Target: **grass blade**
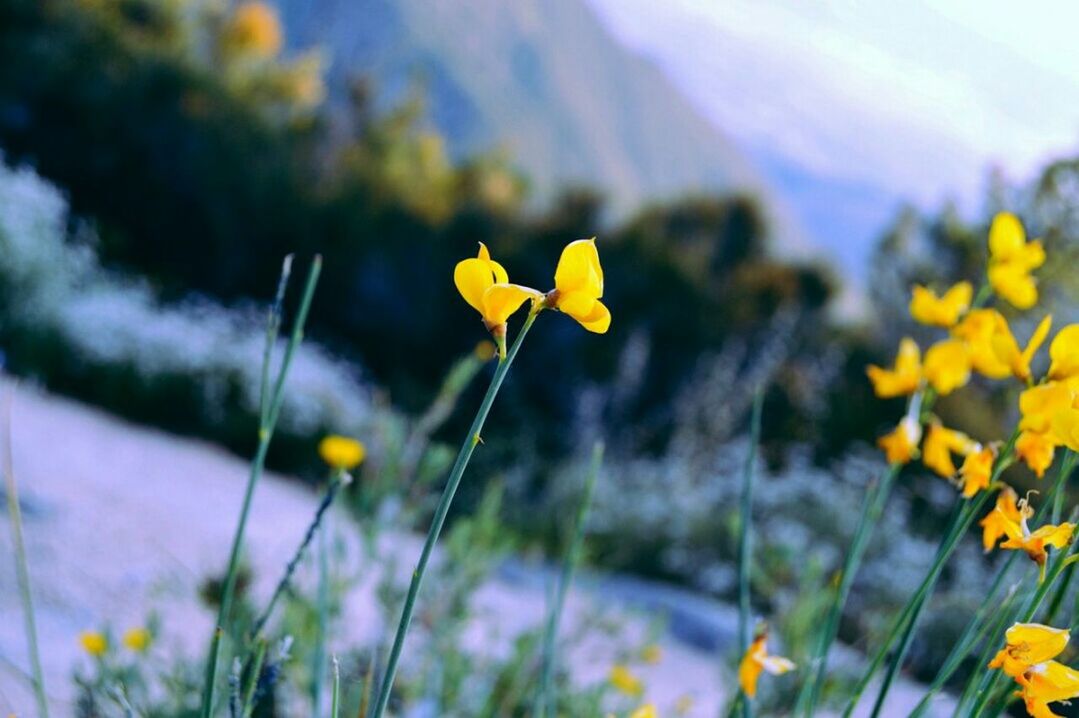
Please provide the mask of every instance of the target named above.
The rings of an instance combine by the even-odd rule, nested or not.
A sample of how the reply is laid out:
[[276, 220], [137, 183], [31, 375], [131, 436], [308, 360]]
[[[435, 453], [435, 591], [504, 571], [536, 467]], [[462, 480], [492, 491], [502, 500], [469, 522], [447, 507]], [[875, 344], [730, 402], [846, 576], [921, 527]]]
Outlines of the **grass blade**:
[[[754, 396], [750, 426], [750, 443], [743, 469], [740, 504], [739, 567], [739, 658], [744, 656], [750, 644], [750, 631], [751, 605], [750, 598], [751, 566], [751, 539], [753, 474], [759, 445], [764, 394], [763, 389], [758, 388]], [[753, 711], [752, 703], [743, 695], [740, 700], [742, 708], [741, 713], [744, 718], [751, 718]]]

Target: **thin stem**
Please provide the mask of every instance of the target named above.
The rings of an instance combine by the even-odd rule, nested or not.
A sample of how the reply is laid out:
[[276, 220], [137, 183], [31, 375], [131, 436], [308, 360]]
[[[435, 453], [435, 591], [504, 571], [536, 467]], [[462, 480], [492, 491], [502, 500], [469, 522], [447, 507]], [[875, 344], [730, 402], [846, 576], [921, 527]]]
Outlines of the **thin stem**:
[[269, 380], [272, 352], [280, 327], [283, 310], [283, 303], [291, 271], [294, 254], [290, 254], [284, 258], [275, 297], [268, 314], [260, 381], [259, 408], [260, 426], [266, 423], [269, 401]]
[[604, 447], [603, 442], [596, 442], [593, 449], [590, 467], [583, 496], [579, 505], [574, 524], [572, 537], [564, 558], [556, 596], [545, 628], [540, 688], [533, 714], [534, 718], [546, 718], [548, 707], [553, 703], [557, 706], [557, 701], [551, 701], [551, 683], [555, 659], [557, 633], [568, 589], [573, 579], [573, 575], [580, 560], [588, 514], [603, 457]]
[[257, 646], [255, 656], [253, 662], [250, 667], [247, 679], [247, 686], [244, 692], [243, 703], [241, 714], [242, 718], [250, 718], [254, 708], [255, 694], [260, 678], [268, 647], [266, 640], [259, 640]]
[[479, 443], [484, 423], [506, 375], [515, 358], [526, 335], [537, 317], [539, 308], [534, 307], [523, 324], [512, 347], [505, 358], [500, 360], [491, 383], [459, 452], [436, 510], [416, 568], [412, 578], [381, 684], [372, 718], [382, 718], [388, 705], [404, 642], [412, 620], [420, 587], [430, 559], [456, 492], [475, 447]]
[[[750, 442], [745, 462], [743, 466], [740, 507], [739, 568], [739, 657], [744, 656], [750, 644], [750, 627], [751, 609], [750, 596], [751, 568], [751, 539], [753, 474], [760, 437], [764, 393], [761, 387], [755, 391], [752, 409], [750, 428]], [[747, 698], [743, 696], [741, 713], [744, 718], [752, 718], [753, 706]]]
[[231, 616], [241, 549], [255, 488], [261, 477], [266, 457], [284, 398], [284, 384], [296, 349], [302, 340], [303, 331], [321, 268], [321, 257], [316, 255], [310, 269], [297, 315], [268, 404], [258, 430], [258, 446], [251, 467], [244, 495], [238, 522], [231, 546], [222, 595], [206, 667], [201, 713], [202, 718], [209, 718], [212, 714], [218, 662], [222, 637]]
[[332, 691], [331, 718], [338, 718], [339, 712], [340, 678], [340, 671], [338, 658], [335, 654], [332, 658], [332, 672], [333, 678]]
[[18, 490], [13, 467], [13, 453], [11, 433], [11, 415], [12, 389], [8, 388], [3, 399], [3, 470], [5, 481], [5, 490], [10, 521], [16, 568], [16, 572], [23, 612], [25, 633], [31, 667], [32, 683], [39, 716], [43, 718], [48, 718], [48, 706], [45, 691], [44, 677], [41, 664], [33, 599], [24, 539], [21, 511], [18, 495]]
[[313, 681], [311, 686], [312, 710], [313, 718], [320, 718], [322, 714], [322, 698], [324, 677], [326, 665], [325, 653], [328, 625], [329, 603], [329, 577], [327, 531], [324, 529], [317, 531], [318, 540], [317, 631], [312, 660]]

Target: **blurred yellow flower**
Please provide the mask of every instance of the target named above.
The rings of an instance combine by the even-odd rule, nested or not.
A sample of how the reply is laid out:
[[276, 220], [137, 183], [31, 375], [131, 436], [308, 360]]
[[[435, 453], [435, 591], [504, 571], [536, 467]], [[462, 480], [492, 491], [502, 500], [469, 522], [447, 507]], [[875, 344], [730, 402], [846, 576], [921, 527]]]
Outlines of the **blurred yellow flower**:
[[917, 451], [917, 447], [921, 438], [922, 430], [920, 425], [914, 417], [906, 416], [899, 423], [893, 431], [878, 439], [878, 446], [884, 451], [889, 464], [906, 464], [913, 458]]
[[773, 675], [781, 675], [796, 668], [795, 664], [787, 658], [769, 655], [766, 648], [767, 632], [760, 632], [747, 650], [740, 663], [738, 674], [740, 686], [747, 697], [751, 699], [756, 695], [757, 685], [761, 672], [765, 671]]
[[555, 289], [548, 295], [547, 302], [575, 319], [587, 330], [597, 333], [605, 333], [609, 328], [611, 318], [609, 310], [601, 301], [604, 289], [604, 279], [594, 238], [573, 241], [564, 248], [555, 271]]
[[968, 282], [964, 281], [956, 284], [939, 297], [934, 291], [921, 285], [914, 285], [909, 309], [912, 316], [918, 323], [949, 328], [955, 325], [959, 318], [970, 306], [973, 295], [973, 286]]
[[1005, 486], [998, 495], [994, 509], [981, 520], [979, 524], [983, 529], [983, 547], [986, 552], [991, 551], [1002, 537], [1007, 536], [1011, 525], [1018, 525], [1025, 514], [1032, 515], [1032, 511], [1025, 503], [1021, 509], [1017, 504], [1018, 496], [1010, 486]]
[[283, 44], [283, 34], [280, 21], [275, 9], [266, 3], [257, 1], [247, 1], [239, 5], [226, 25], [223, 38], [226, 49], [233, 52], [246, 53], [260, 57], [269, 58], [278, 54]]
[[355, 468], [364, 460], [366, 453], [365, 446], [360, 442], [352, 438], [339, 435], [328, 435], [319, 442], [318, 451], [321, 458], [327, 465], [334, 469], [347, 471]]
[[927, 350], [923, 370], [927, 380], [937, 393], [943, 396], [963, 386], [969, 381], [971, 370], [971, 359], [965, 343], [956, 339], [948, 339], [936, 343]]
[[976, 445], [972, 451], [966, 456], [959, 470], [963, 498], [971, 498], [979, 491], [989, 487], [996, 453], [992, 447], [983, 447]]
[[1006, 645], [995, 656], [987, 666], [992, 669], [998, 668], [1011, 677], [1018, 677], [1035, 665], [1048, 661], [1061, 653], [1066, 647], [1070, 637], [1069, 631], [1035, 623], [1014, 623], [1005, 634]]
[[876, 396], [880, 398], [890, 398], [910, 394], [917, 390], [921, 380], [921, 360], [919, 347], [913, 339], [906, 337], [901, 340], [893, 369], [885, 369], [875, 365], [868, 366], [866, 372], [873, 385]]
[[1060, 549], [1071, 543], [1075, 527], [1072, 523], [1065, 522], [1058, 525], [1047, 524], [1032, 532], [1028, 529], [1027, 520], [1032, 514], [1025, 499], [1019, 501], [1020, 519], [1017, 523], [1002, 526], [1008, 539], [1000, 545], [1002, 549], [1013, 550], [1023, 550], [1042, 570], [1043, 576], [1048, 555], [1047, 547]]
[[1045, 260], [1045, 253], [1040, 241], [1027, 242], [1025, 232], [1017, 217], [1010, 213], [1000, 213], [994, 219], [989, 232], [989, 242], [990, 256], [988, 274], [990, 284], [999, 295], [1018, 309], [1030, 309], [1037, 301], [1038, 295], [1035, 281], [1030, 275], [1031, 271], [1041, 266]]
[[1016, 442], [1015, 449], [1017, 457], [1024, 462], [1039, 479], [1044, 477], [1046, 470], [1051, 466], [1055, 454], [1055, 450], [1058, 445], [1052, 434], [1022, 431]]
[[143, 627], [138, 627], [127, 630], [122, 637], [122, 642], [125, 647], [135, 652], [143, 652], [149, 647], [152, 637], [150, 631]]
[[99, 657], [105, 654], [108, 649], [108, 642], [106, 637], [103, 633], [95, 631], [85, 631], [79, 634], [79, 641], [82, 648], [90, 655], [95, 657]]
[[644, 686], [642, 681], [635, 675], [630, 670], [625, 664], [617, 664], [612, 667], [609, 676], [609, 682], [618, 691], [632, 697], [640, 697], [644, 691]]
[[1051, 316], [1046, 316], [1036, 328], [1025, 348], [1021, 350], [1004, 317], [998, 313], [995, 315], [996, 326], [992, 339], [993, 350], [999, 360], [1008, 367], [1013, 376], [1022, 381], [1027, 382], [1031, 381], [1030, 363], [1035, 353], [1044, 342], [1050, 330], [1052, 321]]
[[1051, 421], [1051, 432], [1056, 439], [1073, 451], [1079, 451], [1079, 409], [1073, 408], [1067, 408], [1055, 413]]
[[997, 319], [1000, 313], [993, 309], [976, 309], [970, 311], [952, 330], [952, 335], [966, 343], [973, 369], [991, 379], [1003, 379], [1011, 374], [1011, 369], [1006, 363], [1002, 362], [995, 352], [993, 340], [999, 326]]
[[1059, 412], [1071, 407], [1075, 397], [1075, 393], [1066, 383], [1050, 381], [1027, 389], [1020, 394], [1019, 405], [1021, 415], [1019, 430], [1040, 433], [1050, 432], [1053, 417]]
[[508, 275], [502, 265], [492, 260], [486, 246], [481, 241], [477, 257], [463, 260], [455, 266], [454, 281], [459, 292], [466, 302], [480, 313], [486, 326], [500, 342], [504, 341], [506, 320], [528, 299], [538, 300], [543, 296], [536, 290], [508, 283]]
[[951, 457], [953, 453], [965, 456], [975, 449], [976, 443], [968, 436], [961, 432], [946, 428], [935, 420], [929, 427], [923, 447], [922, 456], [922, 463], [943, 477], [950, 478], [955, 476], [957, 469]]
[[1048, 377], [1053, 380], [1066, 380], [1079, 378], [1079, 324], [1070, 324], [1061, 329], [1051, 342], [1049, 351], [1051, 361], [1048, 373]]
[[656, 706], [652, 702], [641, 706], [629, 714], [629, 718], [658, 718], [658, 712]]

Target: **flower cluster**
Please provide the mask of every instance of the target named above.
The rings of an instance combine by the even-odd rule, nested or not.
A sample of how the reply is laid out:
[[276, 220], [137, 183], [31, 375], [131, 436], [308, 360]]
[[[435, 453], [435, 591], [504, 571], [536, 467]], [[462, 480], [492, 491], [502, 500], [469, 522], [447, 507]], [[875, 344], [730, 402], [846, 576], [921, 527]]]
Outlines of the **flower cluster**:
[[532, 311], [537, 312], [545, 308], [554, 308], [574, 318], [588, 331], [604, 334], [610, 326], [611, 314], [601, 300], [604, 287], [603, 273], [595, 243], [595, 238], [575, 240], [565, 247], [556, 268], [554, 280], [555, 288], [545, 294], [529, 287], [510, 283], [507, 272], [501, 264], [492, 259], [486, 246], [480, 242], [477, 257], [463, 260], [457, 264], [454, 273], [454, 282], [459, 292], [468, 304], [479, 312], [485, 326], [491, 333], [499, 347], [501, 356], [505, 357], [505, 339], [508, 319], [528, 300], [532, 300]]
[[1005, 635], [1006, 644], [987, 666], [992, 669], [999, 669], [1014, 679], [1019, 686], [1017, 695], [1023, 699], [1028, 713], [1034, 718], [1060, 718], [1049, 707], [1050, 703], [1068, 700], [1079, 696], [1079, 672], [1053, 659], [1066, 649], [1070, 636], [1069, 631], [1034, 623], [1016, 623], [1009, 628]]
[[[923, 352], [912, 338], [902, 339], [893, 367], [871, 366], [866, 370], [878, 398], [909, 396], [908, 411], [895, 428], [878, 441], [890, 464], [905, 464], [919, 456], [926, 467], [959, 485], [966, 499], [989, 487], [1000, 450], [1000, 442], [980, 443], [962, 432], [944, 426], [929, 410], [935, 397], [947, 395], [966, 385], [975, 373], [994, 380], [1015, 379], [1025, 387], [1018, 404], [1022, 417], [1014, 447], [1016, 454], [1040, 479], [1053, 461], [1057, 446], [1079, 449], [1079, 323], [1062, 328], [1049, 345], [1051, 364], [1045, 377], [1034, 379], [1031, 362], [1050, 334], [1052, 319], [1045, 315], [1027, 341], [1021, 345], [1002, 312], [982, 305], [994, 294], [1021, 311], [1036, 305], [1039, 291], [1031, 272], [1045, 262], [1045, 253], [1039, 241], [1028, 242], [1017, 217], [1004, 212], [995, 218], [989, 231], [988, 283], [976, 296], [971, 282], [960, 282], [940, 294], [924, 286], [914, 286], [910, 306], [911, 316], [920, 323], [945, 329], [949, 334]], [[957, 469], [954, 457], [963, 459]]]

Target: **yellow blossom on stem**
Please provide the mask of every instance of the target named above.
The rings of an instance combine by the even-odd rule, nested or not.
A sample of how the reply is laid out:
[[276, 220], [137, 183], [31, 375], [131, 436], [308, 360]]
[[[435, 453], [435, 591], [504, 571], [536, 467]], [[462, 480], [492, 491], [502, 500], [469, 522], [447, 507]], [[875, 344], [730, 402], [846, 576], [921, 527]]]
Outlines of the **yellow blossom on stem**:
[[914, 285], [909, 308], [912, 317], [919, 323], [947, 328], [955, 325], [959, 318], [970, 306], [973, 295], [973, 286], [968, 282], [964, 281], [956, 284], [939, 297], [934, 291], [921, 285]]
[[929, 427], [922, 450], [922, 463], [943, 477], [948, 478], [955, 476], [957, 469], [951, 458], [953, 453], [965, 456], [975, 449], [977, 445], [970, 437], [961, 432], [946, 428], [938, 421], [934, 421]]
[[751, 699], [756, 696], [757, 685], [761, 672], [765, 671], [773, 675], [781, 675], [796, 668], [795, 664], [787, 658], [769, 655], [767, 651], [767, 632], [760, 631], [747, 650], [740, 663], [738, 672], [740, 685], [745, 695]]
[[995, 450], [990, 446], [983, 447], [977, 444], [971, 452], [967, 454], [959, 470], [959, 476], [962, 487], [962, 495], [966, 498], [971, 498], [980, 491], [989, 487], [993, 465], [996, 455]]
[[1025, 348], [1021, 350], [1004, 317], [998, 313], [995, 316], [996, 325], [992, 340], [993, 350], [1000, 362], [1008, 367], [1013, 376], [1022, 381], [1027, 382], [1031, 381], [1030, 363], [1037, 350], [1045, 340], [1051, 327], [1051, 316], [1046, 316], [1039, 324], [1035, 330]]
[[122, 642], [125, 647], [132, 651], [139, 653], [143, 652], [149, 647], [152, 637], [150, 631], [143, 627], [137, 627], [127, 630], [122, 637]]
[[1070, 324], [1061, 329], [1051, 342], [1049, 352], [1051, 361], [1048, 373], [1048, 377], [1053, 380], [1064, 381], [1079, 378], [1079, 324]]
[[609, 682], [615, 689], [622, 693], [632, 697], [638, 697], [642, 695], [644, 691], [644, 686], [642, 681], [624, 664], [617, 664], [612, 667], [609, 676]]
[[1020, 522], [1002, 526], [1009, 539], [1001, 544], [1001, 549], [1022, 550], [1041, 568], [1043, 579], [1048, 553], [1048, 547], [1059, 549], [1064, 548], [1072, 541], [1075, 525], [1067, 522], [1057, 525], [1047, 524], [1032, 532], [1028, 528], [1027, 521], [1031, 514], [1026, 499], [1019, 501]]
[[604, 289], [604, 279], [594, 238], [573, 241], [564, 248], [555, 271], [555, 288], [547, 295], [546, 303], [577, 320], [586, 330], [597, 333], [607, 333], [611, 320], [610, 312], [601, 301]]
[[361, 463], [365, 457], [366, 451], [364, 444], [352, 438], [339, 435], [329, 435], [321, 440], [318, 447], [318, 451], [321, 458], [327, 465], [334, 469], [348, 471], [353, 469]]
[[1022, 431], [1019, 436], [1015, 445], [1016, 456], [1025, 463], [1038, 478], [1043, 478], [1046, 471], [1052, 464], [1058, 443], [1051, 433], [1038, 433], [1030, 431]]
[[95, 657], [99, 657], [105, 654], [108, 649], [108, 641], [106, 637], [103, 633], [96, 631], [84, 631], [79, 636], [79, 642], [84, 651], [90, 655]]
[[914, 417], [906, 416], [899, 423], [893, 431], [878, 439], [878, 446], [884, 451], [889, 464], [904, 464], [909, 463], [916, 453], [922, 434], [921, 426]]
[[997, 294], [1019, 309], [1030, 309], [1037, 301], [1038, 295], [1035, 280], [1030, 276], [1031, 271], [1041, 266], [1045, 260], [1045, 253], [1040, 241], [1027, 242], [1025, 232], [1017, 217], [1010, 213], [1000, 213], [994, 219], [989, 232], [989, 242], [990, 256], [988, 272], [989, 282]]
[[965, 343], [955, 339], [948, 339], [936, 343], [927, 350], [924, 363], [924, 376], [937, 393], [943, 396], [963, 386], [969, 381], [971, 370], [971, 360]]
[[455, 266], [454, 281], [459, 292], [466, 302], [480, 313], [486, 328], [491, 332], [499, 346], [500, 354], [505, 355], [506, 320], [528, 299], [539, 300], [543, 296], [537, 290], [509, 283], [507, 273], [501, 264], [492, 260], [486, 246], [481, 241], [477, 257], [463, 260]]
[[1070, 631], [1035, 623], [1015, 623], [1006, 632], [1005, 637], [1006, 645], [995, 656], [987, 666], [991, 669], [1001, 669], [1006, 674], [1014, 678], [1020, 677], [1032, 667], [1056, 657], [1065, 649], [1070, 638]]
[[1005, 486], [998, 495], [994, 509], [981, 520], [979, 524], [983, 529], [983, 547], [986, 552], [992, 550], [1001, 538], [1007, 536], [1012, 526], [1018, 526], [1025, 513], [1028, 517], [1034, 513], [1025, 502], [1021, 509], [1017, 503], [1018, 497], [1015, 491], [1009, 486]]
[[993, 379], [1004, 379], [1012, 373], [1009, 365], [1001, 360], [994, 349], [993, 336], [997, 333], [999, 312], [993, 309], [976, 309], [970, 311], [952, 330], [953, 336], [964, 341], [967, 347], [973, 369], [986, 377]]
[[1027, 711], [1033, 718], [1062, 718], [1048, 707], [1051, 702], [1065, 702], [1079, 696], [1079, 672], [1055, 660], [1049, 660], [1034, 665], [1015, 679], [1021, 686], [1020, 694], [1024, 700]]
[[901, 340], [893, 369], [887, 369], [874, 365], [868, 366], [866, 372], [873, 385], [876, 396], [880, 398], [891, 398], [910, 394], [916, 391], [921, 381], [921, 359], [919, 347], [913, 339], [906, 337]]

